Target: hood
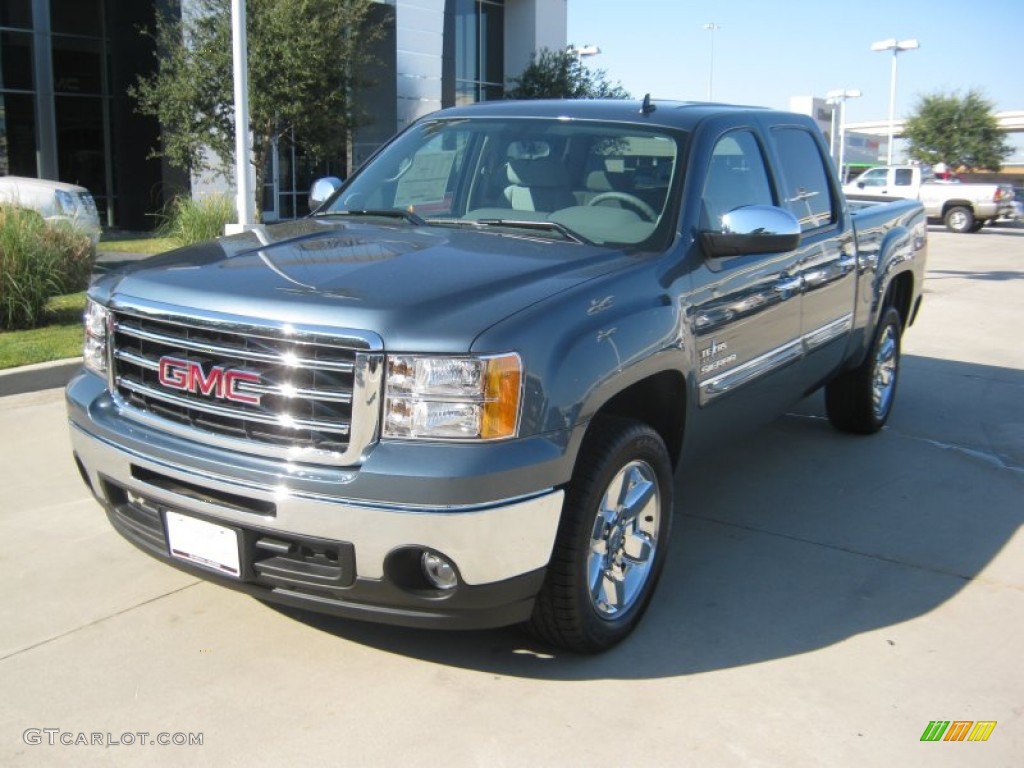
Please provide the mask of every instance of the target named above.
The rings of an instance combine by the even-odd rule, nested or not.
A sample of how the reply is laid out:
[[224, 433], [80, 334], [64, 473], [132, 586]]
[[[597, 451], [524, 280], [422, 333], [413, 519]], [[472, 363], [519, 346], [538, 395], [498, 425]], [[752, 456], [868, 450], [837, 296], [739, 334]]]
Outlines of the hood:
[[249, 232], [180, 249], [148, 259], [105, 279], [95, 287], [99, 298], [146, 300], [176, 307], [256, 319], [263, 322], [370, 331], [379, 334], [391, 350], [465, 352], [479, 333], [523, 308], [627, 264], [631, 258], [621, 251], [504, 231], [480, 231], [439, 227], [417, 227], [404, 222], [380, 224], [363, 219], [312, 218], [270, 226], [261, 226]]

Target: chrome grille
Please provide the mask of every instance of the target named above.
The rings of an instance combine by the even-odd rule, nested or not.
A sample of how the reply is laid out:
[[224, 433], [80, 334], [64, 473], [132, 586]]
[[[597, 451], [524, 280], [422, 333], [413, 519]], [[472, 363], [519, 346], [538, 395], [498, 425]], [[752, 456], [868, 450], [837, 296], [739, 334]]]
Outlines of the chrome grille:
[[[203, 323], [117, 310], [112, 323], [111, 382], [120, 404], [128, 414], [180, 432], [241, 451], [328, 464], [354, 463], [376, 434], [380, 356], [322, 336], [298, 338], [281, 330], [248, 326], [241, 330], [211, 322]], [[161, 359], [170, 361], [167, 369], [180, 373], [184, 364], [196, 372], [198, 384], [178, 388], [160, 380]], [[226, 371], [242, 372], [248, 380], [238, 389], [249, 403], [230, 398], [215, 384]]]

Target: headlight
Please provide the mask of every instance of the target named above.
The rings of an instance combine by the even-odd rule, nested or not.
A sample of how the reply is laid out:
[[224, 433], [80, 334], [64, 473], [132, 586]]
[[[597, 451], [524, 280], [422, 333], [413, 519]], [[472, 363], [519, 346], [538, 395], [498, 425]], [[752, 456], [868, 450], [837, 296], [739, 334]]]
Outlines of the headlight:
[[110, 314], [108, 310], [92, 300], [87, 300], [84, 316], [84, 337], [83, 356], [85, 367], [105, 377], [107, 370], [107, 347], [108, 325]]
[[388, 357], [384, 425], [384, 437], [409, 439], [490, 440], [514, 437], [517, 433], [520, 409], [522, 364], [518, 354], [485, 357], [429, 357], [398, 355]]

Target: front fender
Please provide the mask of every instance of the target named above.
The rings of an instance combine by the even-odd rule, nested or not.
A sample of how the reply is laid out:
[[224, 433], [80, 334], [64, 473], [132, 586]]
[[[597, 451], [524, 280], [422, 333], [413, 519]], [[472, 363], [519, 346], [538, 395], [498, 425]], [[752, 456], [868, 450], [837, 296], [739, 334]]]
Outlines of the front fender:
[[521, 435], [569, 432], [568, 451], [576, 452], [590, 419], [618, 394], [644, 379], [669, 370], [685, 375], [690, 357], [680, 305], [661, 284], [652, 265], [642, 266], [598, 279], [521, 312], [487, 331], [474, 344], [474, 351], [516, 350], [522, 357], [526, 371]]

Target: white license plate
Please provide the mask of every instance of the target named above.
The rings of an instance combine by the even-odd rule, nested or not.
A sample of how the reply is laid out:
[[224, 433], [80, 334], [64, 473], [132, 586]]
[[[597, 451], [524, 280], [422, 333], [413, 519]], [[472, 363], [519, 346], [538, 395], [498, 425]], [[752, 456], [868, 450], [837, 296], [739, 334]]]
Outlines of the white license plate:
[[169, 549], [172, 556], [188, 561], [237, 578], [240, 574], [240, 563], [237, 531], [232, 529], [173, 512], [166, 511], [166, 522]]

